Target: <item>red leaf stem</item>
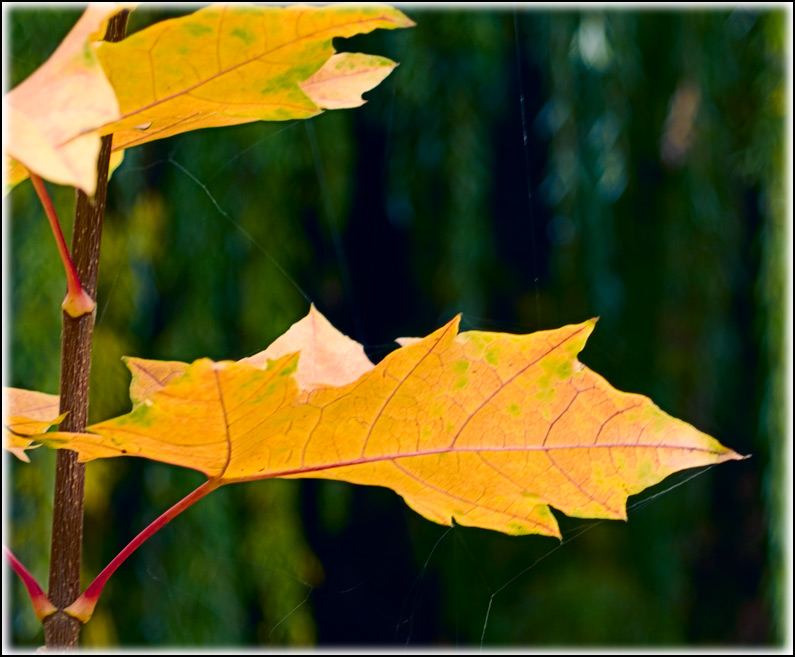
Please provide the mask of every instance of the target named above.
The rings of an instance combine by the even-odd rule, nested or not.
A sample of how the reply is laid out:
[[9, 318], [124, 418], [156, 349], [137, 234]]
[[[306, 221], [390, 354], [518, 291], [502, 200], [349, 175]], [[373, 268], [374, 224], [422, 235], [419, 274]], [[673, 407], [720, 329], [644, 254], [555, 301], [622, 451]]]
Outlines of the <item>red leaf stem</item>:
[[43, 591], [33, 576], [15, 556], [8, 547], [3, 546], [4, 552], [11, 566], [23, 582], [26, 588], [32, 604], [37, 619], [41, 621], [47, 616], [57, 611], [56, 607], [52, 604], [48, 597]]
[[67, 279], [67, 294], [61, 307], [70, 315], [75, 318], [93, 311], [96, 304], [84, 290], [75, 267], [70, 256], [52, 201], [41, 178], [33, 172], [29, 171], [31, 181], [47, 216], [63, 263]]
[[84, 623], [90, 619], [105, 584], [118, 567], [139, 547], [149, 538], [174, 518], [208, 494], [220, 486], [216, 480], [210, 479], [194, 490], [160, 516], [136, 536], [101, 572], [81, 595], [68, 607], [63, 611]]

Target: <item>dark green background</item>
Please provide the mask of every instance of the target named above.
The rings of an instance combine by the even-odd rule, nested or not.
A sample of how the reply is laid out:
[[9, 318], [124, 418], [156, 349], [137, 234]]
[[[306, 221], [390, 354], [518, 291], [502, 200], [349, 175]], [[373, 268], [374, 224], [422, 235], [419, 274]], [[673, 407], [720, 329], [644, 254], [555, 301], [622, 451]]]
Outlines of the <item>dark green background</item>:
[[[83, 635], [84, 645], [221, 646], [367, 644], [478, 646], [485, 626], [484, 645], [757, 645], [783, 640], [782, 462], [785, 437], [783, 382], [785, 23], [784, 11], [608, 12], [478, 11], [455, 8], [433, 13], [409, 8], [417, 27], [339, 41], [338, 49], [387, 55], [401, 64], [360, 109], [328, 112], [310, 121], [242, 126], [189, 133], [131, 150], [111, 181], [102, 250], [90, 414], [94, 422], [129, 410], [123, 355], [176, 360], [237, 359], [261, 350], [309, 310], [298, 286], [339, 329], [363, 343], [375, 361], [388, 353], [396, 336], [427, 334], [461, 311], [464, 328], [525, 333], [601, 316], [582, 359], [620, 389], [646, 394], [667, 411], [754, 458], [717, 467], [643, 505], [637, 503], [695, 474], [682, 472], [632, 500], [629, 523], [560, 519], [565, 540], [559, 550], [554, 539], [438, 526], [414, 514], [392, 491], [319, 481], [272, 481], [229, 486], [200, 502], [151, 539], [113, 577]], [[8, 196], [9, 384], [57, 393], [63, 274], [51, 234], [28, 181]], [[89, 463], [85, 517], [84, 586], [143, 526], [201, 482], [198, 474], [133, 458]], [[32, 464], [9, 463], [9, 542], [20, 559], [46, 583], [54, 455], [42, 448], [31, 454]], [[8, 13], [10, 82], [15, 85], [45, 60], [79, 15], [42, 9]], [[678, 89], [698, 93], [688, 146], [669, 158], [667, 122]], [[34, 647], [44, 641], [18, 580], [13, 579], [9, 613], [13, 642]], [[72, 190], [50, 186], [67, 235], [71, 232]], [[132, 13], [130, 33], [166, 15], [143, 8]]]

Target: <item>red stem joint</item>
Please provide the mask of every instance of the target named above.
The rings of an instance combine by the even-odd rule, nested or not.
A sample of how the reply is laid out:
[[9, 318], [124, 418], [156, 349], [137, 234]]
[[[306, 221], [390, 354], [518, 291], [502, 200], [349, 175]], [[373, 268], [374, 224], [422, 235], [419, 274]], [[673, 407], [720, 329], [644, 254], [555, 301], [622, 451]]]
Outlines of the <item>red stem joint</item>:
[[26, 588], [32, 604], [37, 619], [41, 622], [48, 616], [56, 612], [57, 608], [52, 604], [48, 597], [43, 591], [33, 576], [6, 546], [3, 547], [4, 552], [10, 564], [13, 569], [21, 579]]
[[63, 310], [72, 317], [76, 318], [94, 311], [96, 305], [94, 301], [84, 290], [75, 267], [72, 261], [51, 199], [41, 178], [32, 172], [29, 172], [31, 181], [38, 195], [48, 219], [63, 263], [67, 278], [67, 294], [62, 304]]

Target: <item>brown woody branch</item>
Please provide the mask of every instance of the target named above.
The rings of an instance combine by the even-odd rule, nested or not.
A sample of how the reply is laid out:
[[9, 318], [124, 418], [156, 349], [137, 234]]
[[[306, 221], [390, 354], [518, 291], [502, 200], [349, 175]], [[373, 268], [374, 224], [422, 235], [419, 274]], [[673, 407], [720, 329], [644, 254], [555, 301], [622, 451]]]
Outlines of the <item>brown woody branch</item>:
[[[84, 466], [77, 462], [77, 453], [59, 449], [57, 457], [49, 585], [49, 598], [59, 611], [44, 619], [45, 642], [47, 649], [76, 650], [81, 625], [78, 620], [60, 611], [71, 604], [79, 596], [83, 516]], [[64, 312], [63, 319], [60, 391], [60, 413], [68, 412], [60, 430], [78, 432], [85, 430], [87, 424], [91, 349], [95, 312], [75, 318]], [[72, 246], [72, 259], [84, 289], [93, 300], [96, 296], [100, 245], [106, 198], [112, 136], [103, 137], [99, 156], [96, 196], [92, 199], [78, 190]], [[125, 9], [110, 19], [105, 37], [106, 41], [120, 41], [124, 36], [129, 12]]]

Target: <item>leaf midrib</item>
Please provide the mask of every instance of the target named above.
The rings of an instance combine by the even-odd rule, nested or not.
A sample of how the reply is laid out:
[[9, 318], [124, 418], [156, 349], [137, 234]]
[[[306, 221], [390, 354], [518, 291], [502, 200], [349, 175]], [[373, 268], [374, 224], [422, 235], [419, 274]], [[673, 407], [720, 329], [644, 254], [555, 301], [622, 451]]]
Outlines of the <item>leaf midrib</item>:
[[227, 478], [220, 474], [211, 478], [221, 480], [225, 483], [232, 483], [290, 476], [354, 466], [395, 460], [454, 453], [539, 452], [602, 449], [650, 449], [675, 451], [698, 452], [717, 455], [722, 455], [723, 451], [705, 448], [662, 443], [617, 443], [611, 444], [538, 446], [478, 447], [444, 447], [440, 448], [414, 451], [405, 453], [380, 455], [371, 457], [362, 457], [345, 461], [313, 466], [306, 466], [278, 471], [272, 471], [266, 474]]

